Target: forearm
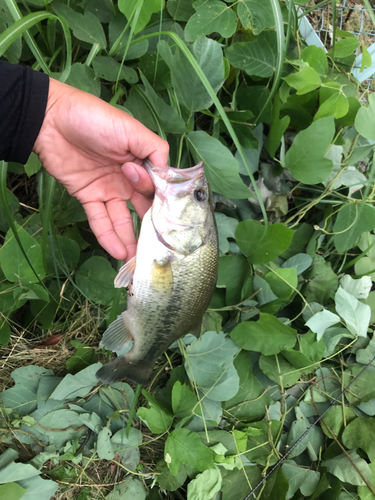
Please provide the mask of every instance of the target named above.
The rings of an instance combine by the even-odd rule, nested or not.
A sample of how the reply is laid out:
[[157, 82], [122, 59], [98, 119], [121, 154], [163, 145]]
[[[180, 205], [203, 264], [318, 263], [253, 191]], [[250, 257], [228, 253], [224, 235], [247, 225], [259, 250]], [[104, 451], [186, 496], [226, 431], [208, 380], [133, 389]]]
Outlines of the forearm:
[[42, 125], [45, 113], [48, 97], [49, 79], [47, 75], [33, 70], [28, 67], [20, 66], [0, 61], [0, 160], [11, 161], [26, 163]]

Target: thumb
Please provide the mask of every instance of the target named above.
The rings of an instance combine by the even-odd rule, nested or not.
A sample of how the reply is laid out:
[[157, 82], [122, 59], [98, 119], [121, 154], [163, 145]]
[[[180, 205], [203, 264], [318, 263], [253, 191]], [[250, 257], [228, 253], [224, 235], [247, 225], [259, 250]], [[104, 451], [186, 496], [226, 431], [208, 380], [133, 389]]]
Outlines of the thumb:
[[126, 162], [122, 167], [122, 171], [128, 181], [134, 190], [146, 197], [152, 198], [154, 191], [154, 185], [149, 175], [146, 170], [135, 162]]

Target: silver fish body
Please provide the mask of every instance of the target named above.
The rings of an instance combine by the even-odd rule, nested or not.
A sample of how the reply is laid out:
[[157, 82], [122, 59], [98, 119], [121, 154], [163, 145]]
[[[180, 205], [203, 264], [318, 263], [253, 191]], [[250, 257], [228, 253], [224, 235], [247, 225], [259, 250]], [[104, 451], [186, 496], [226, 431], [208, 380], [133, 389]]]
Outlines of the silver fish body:
[[155, 185], [155, 198], [151, 208], [144, 217], [139, 238], [136, 257], [122, 267], [115, 281], [115, 287], [128, 286], [127, 310], [114, 321], [103, 335], [102, 345], [113, 351], [120, 351], [134, 338], [134, 342], [130, 351], [105, 365], [96, 374], [103, 383], [112, 383], [125, 378], [144, 385], [148, 380], [158, 357], [175, 341], [190, 332], [199, 330], [203, 315], [207, 308], [216, 284], [218, 264], [218, 241], [216, 225], [211, 204], [208, 183], [205, 177], [202, 163], [189, 169], [160, 169], [146, 161], [146, 167]]

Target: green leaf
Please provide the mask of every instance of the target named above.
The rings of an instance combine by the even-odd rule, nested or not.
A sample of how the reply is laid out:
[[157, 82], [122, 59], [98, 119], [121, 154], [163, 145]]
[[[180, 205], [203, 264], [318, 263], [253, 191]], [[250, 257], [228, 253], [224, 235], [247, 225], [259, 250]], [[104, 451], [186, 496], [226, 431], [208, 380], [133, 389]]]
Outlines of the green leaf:
[[368, 298], [370, 292], [372, 287], [372, 279], [368, 276], [364, 276], [359, 279], [354, 279], [349, 275], [344, 275], [340, 280], [340, 285], [344, 290], [357, 299], [362, 300]]
[[219, 249], [222, 254], [226, 254], [229, 250], [229, 243], [228, 239], [231, 238], [234, 240], [235, 236], [235, 230], [238, 224], [237, 219], [229, 217], [222, 213], [215, 212], [215, 218], [217, 226], [218, 231], [219, 243]]
[[236, 68], [242, 69], [251, 76], [268, 77], [272, 75], [276, 69], [276, 57], [277, 49], [276, 32], [272, 31], [264, 31], [252, 42], [238, 42], [233, 44], [225, 50], [225, 54], [228, 59], [230, 64]]
[[[367, 480], [371, 481], [371, 470], [365, 460], [359, 457], [357, 453], [353, 450], [349, 450], [348, 453], [349, 457], [344, 454], [338, 455], [331, 459], [326, 460], [322, 462], [322, 466], [327, 468], [328, 472], [337, 477], [340, 481], [354, 485], [360, 486], [364, 486], [365, 483], [357, 471], [358, 469]], [[353, 467], [352, 462], [355, 464], [356, 468]]]
[[[71, 71], [65, 83], [84, 91], [92, 94], [98, 97], [100, 96], [100, 80], [96, 78], [94, 70], [86, 65], [81, 63], [74, 63], [71, 68]], [[73, 222], [70, 218], [69, 223]]]
[[217, 285], [218, 288], [225, 287], [226, 289], [226, 304], [229, 305], [238, 304], [242, 298], [242, 287], [249, 274], [249, 266], [248, 262], [244, 256], [240, 254], [233, 254], [220, 257], [219, 262]]
[[18, 481], [18, 482], [22, 488], [26, 489], [26, 493], [23, 495], [22, 500], [50, 500], [55, 494], [59, 487], [59, 483], [49, 480], [45, 480], [38, 476], [30, 478]]
[[[200, 79], [185, 56], [178, 47], [173, 55], [166, 41], [161, 40], [158, 44], [158, 49], [162, 57], [171, 70], [172, 84], [178, 98], [186, 107], [190, 112], [199, 111], [212, 105], [212, 100]], [[221, 45], [217, 42], [211, 39], [204, 37], [200, 37], [189, 48], [216, 94], [224, 82], [225, 77], [223, 57]]]
[[[357, 406], [363, 402], [367, 402], [375, 398], [375, 372], [371, 372], [367, 369], [358, 379], [354, 381], [350, 388], [350, 392], [347, 392], [345, 395], [348, 401], [353, 405]], [[347, 370], [344, 374], [344, 386], [347, 386], [353, 379], [364, 367], [359, 365], [354, 365], [351, 369]]]
[[238, 172], [238, 162], [231, 153], [219, 140], [212, 137], [203, 131], [196, 131], [191, 133], [186, 137], [189, 143], [189, 147], [196, 162], [203, 160], [205, 164], [205, 172], [212, 190], [229, 198], [241, 199], [248, 198], [251, 194], [250, 190], [241, 179]]
[[285, 166], [297, 180], [306, 184], [317, 184], [325, 180], [329, 175], [333, 167], [333, 162], [325, 157], [332, 142], [335, 130], [334, 122], [334, 118], [332, 117], [323, 118], [315, 122], [306, 129], [298, 133], [291, 147], [288, 151], [285, 157]]
[[[32, 283], [37, 283], [38, 279], [30, 267], [21, 250], [10, 228], [6, 235], [4, 243], [0, 250], [0, 264], [6, 278], [10, 281], [20, 283], [24, 285]], [[42, 254], [40, 246], [36, 239], [31, 237], [22, 227], [15, 223], [18, 235], [26, 253], [37, 274], [39, 279], [43, 279], [46, 273], [43, 264]]]
[[308, 282], [306, 292], [306, 300], [309, 302], [319, 302], [320, 304], [324, 304], [330, 301], [337, 289], [338, 283], [338, 279], [336, 275], [332, 270], [331, 264], [325, 260], [321, 255], [314, 255], [313, 259], [313, 263], [310, 269], [305, 273], [304, 277]]
[[53, 9], [56, 14], [65, 18], [68, 24], [69, 28], [71, 28], [76, 38], [90, 44], [98, 43], [101, 48], [105, 49], [107, 44], [105, 34], [102, 25], [96, 16], [87, 10], [82, 14], [61, 3], [53, 4]]
[[222, 494], [222, 500], [244, 499], [250, 492], [249, 484], [256, 486], [262, 478], [261, 473], [257, 466], [244, 466], [241, 470], [235, 469], [223, 473]]
[[235, 32], [237, 25], [237, 20], [235, 12], [223, 2], [219, 0], [201, 0], [195, 2], [194, 5], [196, 12], [188, 21], [185, 28], [185, 37], [186, 41], [191, 42], [195, 40], [202, 35], [208, 35], [215, 31], [225, 38], [230, 38]]
[[360, 302], [352, 295], [347, 292], [340, 286], [335, 296], [336, 310], [338, 313], [344, 320], [348, 329], [353, 335], [357, 335], [362, 337], [366, 337], [371, 315], [371, 310], [369, 306]]
[[40, 380], [44, 375], [53, 375], [53, 371], [30, 365], [26, 367], [21, 367], [13, 371], [11, 375], [15, 382], [15, 386], [0, 393], [0, 400], [4, 405], [5, 407], [10, 408], [21, 417], [29, 414], [35, 410], [37, 406], [37, 393]]
[[292, 498], [298, 489], [299, 489], [304, 496], [308, 496], [314, 493], [319, 482], [320, 477], [320, 473], [313, 470], [306, 469], [295, 464], [294, 460], [286, 460], [282, 465], [281, 469], [284, 475], [287, 479], [289, 484], [289, 488], [286, 497], [287, 499]]
[[171, 426], [173, 420], [173, 416], [164, 408], [160, 405], [156, 399], [149, 393], [143, 389], [142, 394], [147, 400], [151, 408], [149, 409], [142, 407], [137, 410], [137, 415], [150, 429], [153, 433], [157, 434], [161, 434], [168, 431]]
[[274, 447], [277, 443], [280, 437], [280, 429], [282, 425], [280, 421], [262, 421], [250, 424], [247, 428], [244, 429], [248, 436], [247, 445], [245, 455], [250, 461], [263, 465], [272, 465], [278, 460], [278, 456]]
[[[343, 426], [347, 427], [346, 426], [357, 417], [356, 413], [350, 408], [346, 406], [334, 406], [328, 410], [324, 417], [324, 420], [327, 425], [336, 436], [341, 435], [342, 430]], [[325, 435], [332, 439], [332, 435], [327, 428], [323, 422], [321, 427]], [[353, 446], [349, 446], [344, 443], [349, 449], [354, 447]]]
[[165, 452], [164, 457], [172, 474], [176, 477], [180, 464], [184, 464], [189, 465], [194, 471], [202, 472], [208, 469], [214, 469], [213, 452], [203, 444], [198, 434], [191, 432], [184, 428], [180, 428], [180, 429], [172, 431], [169, 435], [165, 444]]
[[77, 397], [85, 397], [91, 390], [91, 389], [97, 385], [96, 372], [102, 365], [101, 363], [96, 363], [89, 366], [75, 375], [67, 374], [61, 381], [51, 395], [51, 399], [60, 400], [71, 400]]
[[187, 489], [187, 498], [190, 500], [211, 500], [221, 488], [222, 482], [222, 478], [219, 469], [208, 469], [202, 473], [197, 475], [193, 480], [189, 482]]
[[298, 380], [300, 378], [301, 372], [300, 370], [296, 370], [294, 366], [287, 361], [283, 355], [279, 354], [273, 356], [269, 356], [261, 355], [259, 362], [259, 365], [262, 371], [272, 380], [276, 382], [279, 386], [284, 387], [289, 387], [294, 385]]
[[297, 331], [285, 325], [274, 316], [266, 313], [260, 313], [260, 317], [258, 321], [242, 322], [235, 327], [230, 334], [235, 343], [241, 348], [262, 353], [267, 356], [278, 353], [285, 349], [293, 348], [297, 339]]
[[36, 469], [32, 466], [28, 464], [18, 463], [13, 462], [8, 465], [0, 470], [0, 483], [11, 483], [14, 481], [18, 481], [39, 475], [40, 471]]
[[317, 334], [317, 338], [318, 342], [322, 337], [326, 329], [335, 324], [340, 323], [340, 317], [333, 313], [328, 310], [324, 310], [313, 315], [306, 323], [306, 326], [310, 328], [313, 332]]
[[332, 48], [329, 52], [329, 56], [334, 54], [335, 58], [344, 58], [349, 56], [358, 48], [359, 44], [358, 40], [355, 36], [351, 37], [344, 38], [336, 42], [334, 52]]
[[345, 428], [342, 435], [342, 441], [345, 446], [350, 449], [355, 449], [360, 448], [366, 452], [371, 462], [375, 460], [375, 451], [372, 445], [375, 437], [375, 422], [374, 418], [368, 418], [358, 417], [351, 421]]
[[260, 222], [253, 220], [247, 220], [239, 223], [236, 229], [235, 234], [236, 241], [242, 252], [252, 264], [263, 264], [275, 259], [281, 254], [287, 250], [292, 240], [294, 231], [290, 229], [281, 223], [277, 223], [270, 225], [266, 228]]
[[167, 4], [167, 8], [168, 12], [174, 20], [178, 21], [182, 21], [186, 22], [194, 15], [195, 11], [192, 4], [192, 0], [168, 0]]
[[265, 142], [265, 146], [267, 150], [271, 157], [274, 157], [277, 150], [280, 145], [283, 135], [288, 127], [290, 122], [290, 116], [279, 117], [280, 109], [280, 101], [279, 97], [276, 97], [273, 107], [272, 112], [272, 118], [270, 130]]
[[318, 73], [310, 66], [306, 65], [301, 67], [298, 72], [292, 73], [284, 78], [288, 85], [297, 90], [297, 95], [306, 94], [320, 87], [321, 85], [321, 79]]
[[314, 45], [309, 45], [303, 49], [301, 55], [301, 59], [309, 64], [309, 66], [313, 68], [319, 75], [322, 79], [327, 74], [328, 70], [328, 60], [326, 54], [322, 48]]
[[362, 55], [362, 60], [361, 65], [360, 72], [363, 72], [364, 69], [367, 68], [371, 67], [372, 62], [372, 58], [370, 54], [365, 45], [365, 44], [362, 43], [361, 45]]
[[161, 489], [171, 491], [175, 491], [186, 482], [187, 474], [185, 468], [182, 464], [180, 467], [176, 476], [172, 475], [168, 467], [168, 466], [164, 460], [160, 460], [156, 466], [155, 472], [157, 475], [156, 480]]
[[322, 103], [314, 117], [314, 122], [322, 118], [327, 117], [333, 115], [336, 120], [343, 117], [348, 113], [349, 109], [349, 103], [348, 99], [341, 92], [337, 92]]
[[270, 0], [240, 0], [237, 9], [237, 13], [244, 28], [248, 30], [252, 30], [255, 35], [257, 35], [266, 28], [274, 28], [275, 22]]
[[374, 141], [375, 139], [375, 94], [370, 94], [368, 98], [369, 102], [368, 108], [363, 106], [358, 110], [356, 115], [355, 122], [355, 127], [359, 134], [360, 134], [367, 139]]
[[158, 119], [163, 126], [163, 130], [167, 133], [182, 133], [186, 132], [186, 128], [185, 123], [181, 116], [179, 116], [173, 107], [166, 104], [166, 102], [160, 97], [157, 94], [143, 75], [141, 75], [142, 82], [145, 87], [145, 94], [148, 99], [153, 107]]
[[239, 350], [230, 337], [221, 332], [218, 334], [215, 332], [207, 332], [198, 339], [186, 347], [186, 354], [185, 369], [191, 381], [199, 387], [209, 399], [216, 401], [225, 401], [232, 398], [237, 392], [239, 388], [239, 377], [233, 365], [233, 357]]
[[26, 164], [24, 166], [26, 174], [30, 177], [34, 174], [39, 171], [42, 166], [42, 165], [38, 157], [35, 153], [31, 153], [28, 159]]
[[120, 500], [124, 499], [141, 500], [145, 500], [147, 496], [147, 491], [143, 483], [140, 479], [133, 477], [128, 477], [119, 484], [116, 484], [114, 488], [105, 498], [107, 500]]
[[272, 116], [272, 107], [270, 99], [269, 101], [270, 91], [266, 86], [255, 85], [253, 86], [242, 86], [238, 89], [237, 100], [239, 109], [250, 110], [256, 118], [256, 125], [262, 123], [270, 123]]
[[310, 255], [302, 253], [298, 253], [288, 259], [283, 263], [281, 267], [284, 268], [296, 268], [296, 272], [298, 276], [301, 274], [312, 265], [312, 258]]
[[240, 421], [250, 421], [263, 418], [265, 412], [265, 408], [273, 401], [255, 375], [251, 371], [250, 366], [251, 362], [249, 353], [245, 351], [241, 351], [233, 362], [240, 379], [239, 392], [232, 398], [224, 403], [224, 413], [227, 418], [233, 418]]
[[5, 319], [1, 319], [0, 322], [0, 345], [6, 346], [8, 343], [10, 339], [11, 332], [9, 324]]
[[0, 498], [6, 499], [9, 500], [20, 500], [26, 491], [27, 490], [23, 488], [18, 484], [13, 482], [9, 482], [6, 484], [0, 485]]
[[[164, 8], [164, 0], [147, 0], [142, 2], [142, 5], [134, 33], [136, 34], [144, 29], [148, 23], [153, 13], [157, 13]], [[134, 29], [134, 20], [133, 18], [135, 10], [138, 6], [140, 0], [119, 0], [118, 5], [119, 10], [124, 14], [129, 22], [132, 18], [131, 25]]]
[[92, 63], [96, 76], [97, 76], [111, 82], [116, 82], [118, 77], [120, 80], [124, 80], [131, 84], [135, 84], [138, 80], [138, 76], [136, 72], [133, 68], [121, 64], [111, 57], [107, 56], [96, 56]]
[[65, 276], [75, 269], [78, 264], [80, 256], [80, 249], [78, 243], [65, 236], [57, 235], [51, 240], [49, 240], [47, 248], [47, 271], [51, 274], [55, 273], [57, 267], [59, 275]]
[[273, 293], [275, 293], [277, 297], [283, 300], [288, 300], [295, 291], [297, 287], [298, 281], [297, 276], [297, 272], [295, 268], [281, 268], [273, 270], [266, 274], [264, 278], [271, 288]]
[[180, 383], [180, 381], [176, 381], [173, 386], [171, 400], [173, 412], [175, 417], [182, 419], [194, 416], [193, 412], [197, 406], [197, 398], [189, 386]]
[[116, 276], [116, 272], [108, 261], [102, 257], [98, 256], [94, 256], [83, 263], [78, 270], [75, 277], [78, 286], [85, 296], [87, 298], [97, 303], [106, 303], [110, 301], [115, 293], [114, 284], [114, 280]]
[[105, 428], [101, 429], [98, 434], [97, 445], [97, 450], [99, 458], [109, 460], [111, 460], [116, 457], [112, 447], [111, 439], [112, 433], [106, 426]]
[[359, 204], [355, 203], [350, 203], [349, 205], [345, 205], [340, 209], [335, 223], [333, 227], [334, 236], [333, 237], [337, 251], [341, 253], [354, 247], [360, 235], [366, 231], [372, 231], [375, 227], [375, 211], [374, 207], [360, 202]]

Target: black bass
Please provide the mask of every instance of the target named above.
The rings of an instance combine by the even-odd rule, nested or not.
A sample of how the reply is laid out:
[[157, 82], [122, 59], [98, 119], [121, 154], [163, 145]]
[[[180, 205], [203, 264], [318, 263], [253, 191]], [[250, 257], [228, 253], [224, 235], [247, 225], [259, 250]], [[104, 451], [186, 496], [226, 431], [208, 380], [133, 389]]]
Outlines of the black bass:
[[148, 381], [158, 357], [175, 341], [190, 332], [199, 332], [202, 318], [215, 288], [218, 266], [218, 238], [209, 189], [202, 162], [194, 167], [186, 169], [167, 168], [162, 170], [145, 160], [146, 168], [155, 186], [155, 195], [152, 207], [145, 215], [141, 227], [136, 256], [121, 268], [115, 280], [115, 288], [128, 287], [127, 309], [111, 324], [104, 334], [101, 343], [108, 349], [118, 353], [134, 339], [133, 347], [128, 352], [103, 366], [95, 376], [104, 383], [112, 383], [125, 378], [144, 385]]

